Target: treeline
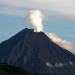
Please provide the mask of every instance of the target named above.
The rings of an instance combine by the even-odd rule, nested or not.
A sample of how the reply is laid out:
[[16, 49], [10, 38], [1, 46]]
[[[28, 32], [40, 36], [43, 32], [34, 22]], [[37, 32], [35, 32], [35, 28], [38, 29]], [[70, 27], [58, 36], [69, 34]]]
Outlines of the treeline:
[[30, 72], [28, 72], [18, 67], [17, 67], [10, 65], [9, 65], [5, 63], [0, 63], [0, 75], [36, 75]]

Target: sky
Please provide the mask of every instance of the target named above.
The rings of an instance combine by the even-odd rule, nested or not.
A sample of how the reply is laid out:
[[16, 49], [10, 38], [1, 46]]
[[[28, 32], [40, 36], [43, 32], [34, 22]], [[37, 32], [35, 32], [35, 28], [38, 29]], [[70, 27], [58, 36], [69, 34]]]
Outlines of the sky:
[[[26, 19], [27, 18], [27, 14], [30, 10], [37, 9], [41, 10], [45, 16], [43, 23], [44, 25], [44, 31], [49, 32], [55, 33], [56, 34], [63, 39], [65, 39], [72, 42], [75, 46], [75, 0], [0, 0], [0, 42], [4, 41], [5, 40], [6, 40], [14, 35], [21, 30], [25, 28], [32, 28], [31, 24], [28, 23]], [[73, 50], [71, 51], [75, 53], [75, 50]]]

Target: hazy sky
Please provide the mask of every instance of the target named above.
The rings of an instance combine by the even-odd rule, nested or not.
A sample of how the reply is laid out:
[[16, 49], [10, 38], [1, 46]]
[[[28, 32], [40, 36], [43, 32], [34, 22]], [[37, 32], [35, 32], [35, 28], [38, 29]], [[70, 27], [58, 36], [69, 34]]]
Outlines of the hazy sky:
[[26, 22], [27, 14], [29, 10], [35, 9], [39, 9], [43, 12], [45, 16], [44, 23], [43, 22], [45, 29], [45, 31], [50, 32], [56, 33], [59, 36], [63, 39], [65, 39], [73, 42], [74, 44], [75, 42], [75, 0], [0, 0], [0, 41], [2, 41], [6, 39], [7, 39], [26, 27], [31, 28], [32, 26]]
[[[75, 16], [75, 1], [73, 0], [0, 0], [0, 7], [1, 5], [0, 9], [0, 13], [8, 14], [19, 15], [23, 15], [22, 12], [23, 14], [23, 10], [21, 9], [26, 8], [40, 8], [45, 10], [46, 9], [50, 10], [51, 11], [58, 12], [56, 13], [64, 14], [70, 16]], [[17, 12], [14, 12], [15, 11]]]

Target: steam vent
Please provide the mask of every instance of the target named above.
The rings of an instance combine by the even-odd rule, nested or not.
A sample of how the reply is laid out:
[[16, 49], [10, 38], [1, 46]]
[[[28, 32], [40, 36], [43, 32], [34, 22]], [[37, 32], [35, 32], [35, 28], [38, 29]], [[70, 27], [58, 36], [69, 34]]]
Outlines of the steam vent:
[[45, 75], [43, 74], [48, 75], [75, 75], [75, 55], [70, 52], [67, 50], [63, 48], [62, 48], [53, 42], [42, 32], [34, 32], [33, 29], [28, 29], [26, 28], [9, 39], [1, 43], [0, 44], [0, 63], [7, 63], [7, 64], [22, 68], [23, 69], [27, 71], [30, 71], [36, 74], [41, 75]]

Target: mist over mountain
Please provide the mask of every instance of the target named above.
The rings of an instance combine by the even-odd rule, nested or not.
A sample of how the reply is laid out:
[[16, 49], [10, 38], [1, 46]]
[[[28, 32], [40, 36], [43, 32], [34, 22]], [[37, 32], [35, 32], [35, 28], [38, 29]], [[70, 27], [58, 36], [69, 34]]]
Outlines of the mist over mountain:
[[25, 70], [28, 71], [30, 71], [34, 73], [41, 74], [52, 75], [53, 73], [53, 75], [57, 74], [58, 75], [63, 75], [61, 74], [66, 75], [64, 74], [70, 75], [74, 75], [75, 73], [75, 55], [70, 52], [67, 50], [63, 48], [62, 48], [51, 40], [44, 34], [46, 33], [40, 32], [34, 32], [34, 30], [32, 29], [27, 29], [27, 28], [23, 30], [18, 33], [9, 39], [1, 43], [0, 44], [0, 62], [3, 63], [9, 63], [7, 64], [12, 65], [20, 67]]

